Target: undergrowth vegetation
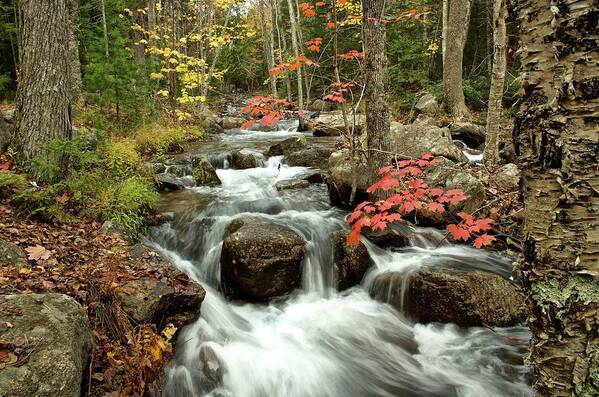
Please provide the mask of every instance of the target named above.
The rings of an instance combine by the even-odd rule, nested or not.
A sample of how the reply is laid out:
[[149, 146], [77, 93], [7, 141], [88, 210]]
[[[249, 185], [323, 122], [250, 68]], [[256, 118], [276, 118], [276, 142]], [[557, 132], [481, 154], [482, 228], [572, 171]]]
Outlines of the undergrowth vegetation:
[[72, 140], [53, 140], [46, 147], [44, 155], [36, 157], [27, 169], [40, 177], [38, 182], [28, 182], [27, 174], [19, 174], [7, 171], [0, 171], [0, 197], [9, 199], [21, 212], [23, 216], [51, 222], [72, 222], [76, 216], [86, 216], [102, 221], [110, 221], [123, 228], [134, 237], [144, 230], [146, 217], [151, 214], [158, 198], [154, 183], [154, 175], [144, 164], [146, 158], [151, 156], [158, 157], [168, 153], [180, 151], [182, 143], [200, 138], [202, 134], [200, 128], [177, 126], [166, 128], [156, 124], [139, 127], [126, 138], [113, 138], [96, 130], [81, 128]]

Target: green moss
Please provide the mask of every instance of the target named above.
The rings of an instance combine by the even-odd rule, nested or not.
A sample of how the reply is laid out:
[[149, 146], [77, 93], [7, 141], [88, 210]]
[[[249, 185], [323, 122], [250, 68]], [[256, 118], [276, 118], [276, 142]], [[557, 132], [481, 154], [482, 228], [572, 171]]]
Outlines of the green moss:
[[534, 283], [532, 289], [535, 298], [543, 309], [547, 311], [552, 305], [558, 308], [558, 313], [563, 313], [567, 312], [572, 302], [579, 301], [585, 304], [599, 301], [599, 279], [590, 275], [572, 275], [565, 284], [561, 283], [556, 279], [550, 279]]

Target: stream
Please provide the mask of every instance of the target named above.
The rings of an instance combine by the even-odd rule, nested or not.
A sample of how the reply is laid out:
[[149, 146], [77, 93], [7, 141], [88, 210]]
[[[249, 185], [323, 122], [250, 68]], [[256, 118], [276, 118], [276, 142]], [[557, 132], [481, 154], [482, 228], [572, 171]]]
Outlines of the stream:
[[[317, 184], [301, 189], [277, 191], [275, 182], [299, 177], [314, 171], [304, 167], [289, 167], [283, 163], [283, 155], [268, 158], [263, 155], [270, 145], [297, 134], [294, 123], [287, 123], [275, 132], [228, 131], [217, 141], [204, 144], [198, 150], [208, 155], [223, 184], [217, 187], [195, 187], [188, 176], [188, 188], [163, 195], [160, 208], [171, 221], [151, 230], [149, 238], [158, 250], [207, 290], [199, 320], [180, 331], [173, 363], [167, 369], [163, 395], [170, 397], [200, 396], [269, 397], [479, 396], [532, 396], [528, 371], [523, 363], [529, 338], [529, 331], [523, 327], [497, 328], [461, 328], [452, 324], [418, 324], [388, 304], [372, 299], [369, 293], [376, 275], [387, 272], [408, 272], [420, 267], [451, 263], [453, 267], [466, 271], [480, 269], [510, 277], [511, 259], [492, 252], [442, 242], [442, 234], [438, 230], [412, 227], [409, 248], [384, 250], [363, 239], [375, 264], [359, 285], [343, 292], [336, 292], [330, 233], [344, 226], [345, 211], [330, 206], [325, 184]], [[289, 227], [307, 241], [307, 252], [302, 267], [302, 286], [291, 295], [267, 304], [247, 304], [227, 301], [219, 290], [221, 252], [225, 228], [236, 217], [250, 214]], [[226, 153], [234, 149], [246, 149], [261, 158], [260, 167], [242, 170], [230, 169]], [[333, 139], [305, 136], [312, 145], [334, 145]], [[209, 355], [212, 360], [199, 360]]]

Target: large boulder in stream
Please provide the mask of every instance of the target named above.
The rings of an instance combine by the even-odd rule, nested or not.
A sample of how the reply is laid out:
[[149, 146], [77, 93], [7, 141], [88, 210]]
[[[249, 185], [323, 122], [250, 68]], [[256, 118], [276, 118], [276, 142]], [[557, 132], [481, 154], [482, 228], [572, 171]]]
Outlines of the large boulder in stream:
[[81, 388], [84, 375], [87, 371], [94, 340], [93, 335], [88, 326], [87, 311], [72, 298], [62, 294], [50, 293], [46, 294], [14, 295], [0, 296], [0, 316], [2, 320], [0, 326], [0, 396], [22, 397], [41, 396], [79, 397], [82, 393]]
[[135, 268], [137, 263], [142, 264], [147, 274], [134, 279], [124, 281], [122, 286], [115, 291], [117, 299], [128, 316], [135, 324], [153, 323], [160, 330], [170, 323], [179, 328], [196, 320], [200, 314], [201, 305], [205, 296], [205, 291], [200, 285], [193, 281], [156, 252], [141, 243], [131, 247], [122, 258], [123, 265], [132, 264], [128, 267]]
[[435, 116], [440, 111], [440, 107], [434, 95], [426, 93], [420, 97], [414, 106], [414, 107], [418, 113], [430, 116]]
[[278, 143], [271, 146], [270, 147], [267, 154], [269, 156], [274, 156], [287, 155], [290, 153], [305, 149], [307, 148], [307, 142], [305, 136], [300, 135], [288, 138]]
[[450, 132], [447, 128], [441, 128], [428, 124], [413, 124], [405, 125], [392, 121], [389, 133], [384, 136], [383, 143], [384, 149], [392, 153], [410, 158], [418, 158], [426, 153], [431, 153], [437, 157], [441, 156], [455, 162], [466, 162], [467, 158], [457, 146], [453, 143]]
[[374, 298], [388, 303], [423, 323], [435, 322], [452, 323], [462, 326], [493, 326], [502, 327], [518, 324], [526, 318], [527, 313], [523, 294], [515, 284], [495, 274], [480, 271], [466, 272], [441, 267], [425, 267], [410, 273], [398, 273], [394, 272], [384, 273], [376, 277], [371, 284], [370, 293]]
[[192, 158], [193, 177], [196, 184], [198, 185], [213, 186], [217, 186], [221, 184], [221, 182], [213, 166], [204, 155], [200, 155]]
[[246, 150], [234, 150], [231, 154], [231, 163], [234, 169], [247, 169], [254, 168], [258, 167], [258, 160], [254, 154]]
[[298, 166], [318, 168], [325, 168], [330, 156], [334, 150], [331, 148], [320, 148], [316, 147], [314, 148], [310, 148], [293, 152], [287, 155], [285, 161], [288, 165], [293, 166]]
[[348, 230], [339, 230], [332, 233], [331, 238], [333, 245], [333, 253], [334, 263], [337, 273], [337, 286], [339, 291], [347, 289], [359, 284], [367, 271], [372, 266], [373, 262], [364, 244], [348, 246], [347, 244]]
[[[352, 169], [352, 163], [349, 149], [342, 149], [331, 154], [328, 163], [328, 173], [326, 181], [331, 204], [343, 208], [349, 208], [362, 201], [366, 200], [368, 196], [365, 190], [369, 187], [368, 172], [366, 165], [362, 163], [356, 164], [355, 169]], [[356, 175], [356, 195], [354, 201], [350, 202], [352, 189], [353, 175]]]
[[241, 126], [246, 120], [240, 117], [226, 116], [220, 120], [222, 128], [226, 130], [240, 128]]
[[[319, 115], [314, 124], [314, 130], [313, 135], [318, 136], [333, 137], [342, 135], [345, 130], [345, 123], [342, 111], [323, 112]], [[362, 114], [356, 114], [356, 129], [358, 133], [365, 124], [365, 116]], [[348, 115], [348, 120], [351, 125], [353, 122], [353, 116]]]
[[243, 216], [231, 222], [225, 232], [221, 258], [221, 283], [224, 293], [231, 298], [254, 302], [267, 301], [272, 298], [288, 294], [301, 285], [301, 264], [306, 252], [305, 243], [302, 237], [287, 227], [276, 224], [261, 218], [250, 216]]

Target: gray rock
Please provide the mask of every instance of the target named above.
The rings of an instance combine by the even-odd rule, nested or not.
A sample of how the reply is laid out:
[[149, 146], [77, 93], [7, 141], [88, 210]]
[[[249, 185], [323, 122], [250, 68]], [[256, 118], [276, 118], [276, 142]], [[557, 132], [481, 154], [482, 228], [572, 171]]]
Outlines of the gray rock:
[[220, 121], [221, 123], [221, 127], [226, 130], [240, 128], [241, 126], [246, 120], [240, 117], [226, 116], [227, 117], [223, 117]]
[[199, 317], [201, 306], [205, 296], [205, 290], [199, 285], [177, 270], [174, 266], [148, 247], [141, 244], [137, 244], [129, 249], [128, 256], [124, 257], [123, 261], [143, 261], [145, 267], [159, 269], [169, 267], [172, 275], [167, 279], [149, 276], [143, 276], [137, 279], [127, 281], [116, 292], [116, 296], [126, 314], [137, 324], [153, 323], [160, 330], [170, 323], [179, 328], [194, 321]]
[[372, 266], [373, 262], [366, 248], [363, 243], [353, 246], [348, 246], [346, 242], [348, 235], [348, 230], [339, 230], [331, 234], [331, 240], [333, 244], [334, 260], [334, 264], [337, 271], [337, 286], [339, 291], [347, 289], [359, 284], [370, 267]]
[[435, 97], [431, 94], [427, 93], [419, 98], [419, 99], [415, 105], [415, 109], [421, 114], [432, 116], [436, 115], [440, 111], [440, 107]]
[[[0, 395], [15, 397], [45, 396], [78, 397], [82, 395], [81, 390], [83, 376], [87, 370], [94, 339], [88, 325], [87, 312], [73, 299], [63, 294], [0, 295], [0, 316], [2, 320], [0, 331], [0, 339], [17, 347], [13, 352], [19, 361], [13, 365], [0, 368]], [[6, 327], [7, 322], [12, 327]]]
[[301, 179], [299, 180], [284, 180], [277, 182], [275, 186], [278, 191], [296, 189], [306, 188], [310, 186], [310, 182], [306, 180]]
[[183, 189], [185, 185], [179, 178], [169, 173], [164, 174], [160, 174], [156, 176], [155, 181], [155, 185], [158, 191], [175, 191]]
[[307, 147], [307, 142], [305, 136], [299, 135], [286, 139], [279, 143], [272, 145], [269, 149], [267, 155], [270, 156], [286, 155], [290, 153], [306, 149]]
[[436, 267], [420, 269], [412, 273], [383, 273], [374, 279], [369, 292], [376, 299], [387, 302], [423, 323], [435, 322], [452, 323], [462, 326], [495, 326], [502, 327], [518, 324], [526, 318], [527, 311], [523, 294], [516, 285], [498, 275], [479, 271], [466, 272]]
[[[342, 112], [340, 111], [334, 111], [332, 112], [324, 112], [319, 115], [315, 122], [313, 136], [340, 136], [345, 130], [345, 125]], [[358, 133], [365, 124], [365, 116], [362, 114], [356, 114], [356, 129]], [[353, 124], [353, 117], [348, 114], [348, 121]]]
[[0, 267], [16, 267], [17, 269], [28, 268], [30, 267], [25, 252], [17, 245], [12, 243], [5, 240], [0, 239]]
[[418, 158], [425, 153], [431, 153], [435, 156], [442, 156], [453, 161], [466, 163], [467, 159], [460, 149], [453, 142], [449, 130], [426, 124], [416, 124], [404, 125], [396, 122], [392, 122], [390, 132], [383, 138], [383, 145], [384, 149], [395, 154], [412, 158]]
[[243, 216], [235, 220], [226, 228], [221, 257], [221, 285], [224, 292], [227, 296], [252, 302], [268, 301], [272, 298], [285, 295], [291, 292], [300, 285], [301, 275], [301, 264], [305, 254], [305, 241], [296, 233], [288, 228], [257, 217]]
[[246, 169], [255, 168], [259, 165], [257, 159], [255, 155], [247, 151], [243, 150], [239, 151], [240, 150], [234, 150], [231, 154], [231, 163], [234, 169]]
[[325, 168], [328, 162], [329, 157], [333, 153], [333, 149], [327, 148], [307, 148], [309, 149], [300, 150], [295, 152], [289, 153], [286, 157], [285, 162], [291, 166], [298, 166], [318, 168]]
[[216, 186], [220, 185], [221, 182], [215, 170], [212, 165], [203, 154], [192, 158], [193, 178], [197, 185]]
[[316, 99], [308, 105], [308, 110], [318, 112], [322, 112], [331, 111], [335, 109], [335, 105], [331, 102], [325, 101], [321, 99]]
[[519, 188], [520, 180], [520, 173], [518, 167], [514, 164], [510, 163], [505, 165], [500, 168], [498, 172], [491, 177], [491, 181], [496, 185], [503, 190], [516, 190]]
[[[362, 163], [357, 164], [354, 172], [352, 172], [352, 163], [349, 149], [342, 149], [331, 154], [328, 161], [328, 173], [326, 181], [331, 204], [344, 208], [352, 207], [354, 205], [367, 199], [368, 195], [365, 190], [369, 187], [368, 172], [366, 165]], [[356, 175], [356, 196], [354, 201], [350, 202], [352, 186], [352, 175]]]
[[210, 117], [206, 119], [202, 122], [202, 123], [204, 130], [207, 134], [221, 134], [225, 132], [225, 129], [222, 127], [220, 118], [214, 117]]
[[200, 347], [199, 356], [199, 368], [202, 372], [206, 380], [212, 388], [222, 384], [224, 373], [225, 371], [224, 366], [218, 356], [213, 347], [209, 344], [204, 344]]
[[468, 122], [455, 122], [449, 125], [450, 132], [453, 139], [457, 139], [463, 141], [467, 145], [472, 148], [477, 148], [483, 144], [484, 144], [486, 135], [486, 127], [478, 125]]

